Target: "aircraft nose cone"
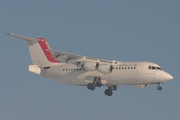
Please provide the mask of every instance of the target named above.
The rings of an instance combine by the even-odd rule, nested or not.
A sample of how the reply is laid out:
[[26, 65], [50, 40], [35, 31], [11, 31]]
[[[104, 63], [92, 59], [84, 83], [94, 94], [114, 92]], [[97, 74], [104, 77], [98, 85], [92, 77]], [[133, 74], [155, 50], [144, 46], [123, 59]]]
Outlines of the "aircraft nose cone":
[[172, 80], [173, 78], [173, 76], [167, 73], [165, 77], [166, 80]]
[[170, 75], [169, 77], [171, 81], [173, 78], [174, 77]]

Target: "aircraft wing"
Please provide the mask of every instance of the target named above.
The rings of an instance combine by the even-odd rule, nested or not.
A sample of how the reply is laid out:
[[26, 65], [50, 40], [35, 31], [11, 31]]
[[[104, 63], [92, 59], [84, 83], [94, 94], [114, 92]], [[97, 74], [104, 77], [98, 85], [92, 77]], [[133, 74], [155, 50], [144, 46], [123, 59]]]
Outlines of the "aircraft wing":
[[116, 62], [112, 60], [108, 60], [96, 58], [87, 56], [80, 55], [68, 53], [59, 51], [51, 50], [50, 50], [53, 54], [54, 57], [60, 61], [64, 61], [66, 63], [73, 63], [78, 64], [78, 62], [82, 62], [82, 60], [87, 61], [97, 61], [107, 63], [111, 63]]
[[[69, 53], [58, 51], [53, 50], [49, 48], [49, 49], [46, 50], [50, 52], [51, 52], [54, 58], [60, 61], [60, 62], [64, 62], [68, 64], [69, 63], [79, 65], [84, 63], [82, 62], [89, 61], [97, 61], [99, 62], [111, 64], [112, 63], [117, 63], [116, 61], [103, 59], [96, 58], [87, 56], [80, 55]], [[37, 42], [41, 41], [40, 39], [29, 37], [16, 34], [12, 33], [8, 33], [8, 35], [18, 38], [28, 41]]]

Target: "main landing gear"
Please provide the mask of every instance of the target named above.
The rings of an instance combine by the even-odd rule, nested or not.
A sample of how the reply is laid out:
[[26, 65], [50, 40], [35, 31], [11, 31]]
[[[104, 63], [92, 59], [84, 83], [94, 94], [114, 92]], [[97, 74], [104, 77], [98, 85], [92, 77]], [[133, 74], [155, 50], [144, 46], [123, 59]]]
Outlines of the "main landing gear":
[[[87, 87], [89, 90], [95, 90], [96, 87], [101, 87], [102, 86], [101, 82], [101, 78], [99, 77], [94, 77], [94, 81], [93, 82], [88, 84]], [[104, 94], [108, 96], [112, 96], [113, 92], [113, 90], [117, 90], [117, 86], [113, 85], [114, 86], [109, 86], [108, 89], [107, 88], [104, 92]]]
[[157, 90], [161, 91], [162, 90], [162, 86], [161, 85], [162, 83], [158, 83]]
[[115, 86], [107, 87], [109, 88], [105, 90], [104, 93], [104, 94], [108, 96], [112, 96], [113, 92], [113, 90], [117, 90], [117, 86], [113, 85]]
[[102, 85], [101, 82], [101, 78], [99, 77], [94, 77], [94, 81], [93, 82], [88, 84], [87, 87], [89, 90], [94, 90], [96, 86], [99, 87], [103, 86]]

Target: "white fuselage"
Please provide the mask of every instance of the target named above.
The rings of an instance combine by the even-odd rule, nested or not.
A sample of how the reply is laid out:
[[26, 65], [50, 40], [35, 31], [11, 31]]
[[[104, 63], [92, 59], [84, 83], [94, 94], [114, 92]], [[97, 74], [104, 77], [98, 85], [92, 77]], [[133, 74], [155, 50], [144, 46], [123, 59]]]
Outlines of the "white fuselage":
[[85, 86], [90, 90], [94, 90], [97, 87], [106, 86], [109, 88], [104, 91], [104, 94], [108, 96], [112, 96], [114, 90], [117, 90], [117, 85], [135, 85], [139, 88], [144, 88], [151, 84], [158, 84], [157, 90], [162, 90], [161, 83], [174, 79], [171, 75], [164, 71], [156, 64], [149, 62], [123, 62], [103, 59], [80, 55], [58, 51], [52, 50], [47, 41], [43, 38], [34, 38], [20, 35], [12, 33], [8, 33], [8, 35], [27, 41], [28, 47], [32, 61], [32, 65], [29, 65], [29, 71], [35, 74], [40, 75], [52, 79], [60, 81], [67, 84]]
[[112, 73], [106, 74], [102, 73], [98, 71], [88, 71], [83, 68], [77, 66], [72, 64], [61, 64], [53, 66], [52, 66], [41, 74], [45, 77], [63, 82], [64, 83], [74, 85], [80, 85], [84, 86], [90, 83], [94, 80], [94, 76], [98, 76], [101, 77], [101, 81], [103, 85], [109, 86], [116, 85], [143, 85], [160, 83], [165, 82], [172, 79], [172, 76], [166, 72], [160, 69], [148, 69], [149, 66], [160, 67], [156, 64], [148, 62], [119, 62], [113, 65], [114, 68]]

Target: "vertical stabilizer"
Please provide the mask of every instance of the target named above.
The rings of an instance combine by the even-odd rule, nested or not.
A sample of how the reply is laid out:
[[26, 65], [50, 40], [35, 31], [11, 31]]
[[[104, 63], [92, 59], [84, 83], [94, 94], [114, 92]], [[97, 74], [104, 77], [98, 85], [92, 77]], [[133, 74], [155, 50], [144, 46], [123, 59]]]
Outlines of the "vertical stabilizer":
[[54, 63], [59, 63], [59, 61], [55, 59], [51, 52], [50, 51], [51, 49], [47, 42], [44, 38], [33, 38], [19, 35], [11, 33], [8, 34], [8, 35], [18, 38], [22, 39], [27, 41], [28, 47], [32, 61], [33, 65], [37, 65], [41, 67], [51, 66]]

